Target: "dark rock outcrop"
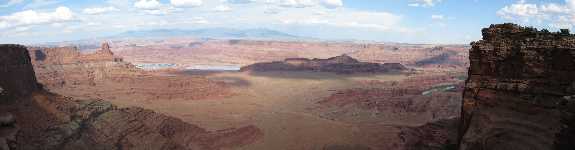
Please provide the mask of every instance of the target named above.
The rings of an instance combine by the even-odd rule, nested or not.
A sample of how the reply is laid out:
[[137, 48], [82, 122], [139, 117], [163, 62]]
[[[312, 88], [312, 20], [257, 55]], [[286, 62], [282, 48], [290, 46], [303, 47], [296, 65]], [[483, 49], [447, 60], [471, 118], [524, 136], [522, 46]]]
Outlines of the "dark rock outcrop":
[[[24, 46], [16, 45], [0, 45], [1, 49], [0, 53], [0, 88], [3, 89], [2, 92], [10, 96], [21, 96], [28, 95], [38, 89], [38, 86], [35, 75], [28, 52]], [[0, 98], [0, 102], [4, 100]]]
[[453, 118], [433, 122], [417, 127], [408, 127], [402, 130], [399, 135], [402, 140], [406, 150], [455, 150], [457, 143], [457, 129], [459, 118]]
[[575, 148], [575, 36], [565, 32], [551, 33], [546, 30], [540, 31], [536, 29], [523, 27], [513, 24], [498, 24], [482, 30], [484, 39], [473, 43], [470, 52], [470, 61], [469, 78], [466, 83], [462, 111], [462, 125], [460, 129], [460, 150], [492, 150], [515, 149], [546, 150], [571, 150]]
[[0, 113], [0, 150], [6, 150], [15, 149], [15, 145], [14, 144], [16, 140], [16, 133], [18, 132], [18, 128], [15, 125], [15, 120], [14, 116], [10, 113]]
[[344, 74], [359, 73], [379, 73], [400, 72], [408, 69], [402, 65], [398, 63], [385, 63], [385, 64], [361, 62], [349, 56], [345, 55], [340, 55], [342, 56], [338, 56], [326, 59], [318, 59], [296, 58], [288, 58], [283, 61], [279, 61], [262, 63], [258, 63], [246, 66], [241, 68], [241, 71], [254, 71], [258, 72], [269, 71], [308, 71], [331, 72], [340, 73]]
[[167, 116], [148, 110], [136, 107], [120, 108], [102, 100], [77, 100], [48, 92], [42, 89], [36, 81], [28, 51], [25, 46], [11, 45], [0, 45], [0, 63], [2, 71], [0, 75], [0, 85], [7, 95], [0, 95], [1, 100], [9, 99], [11, 101], [5, 102], [0, 101], [0, 149], [5, 150], [17, 149], [22, 150], [34, 149], [81, 150], [85, 149], [104, 150], [116, 149], [151, 150], [181, 150], [193, 149], [212, 150], [236, 147], [251, 143], [259, 139], [263, 134], [261, 130], [254, 126], [249, 126], [238, 128], [213, 131], [208, 131], [195, 125], [183, 121], [179, 119]]

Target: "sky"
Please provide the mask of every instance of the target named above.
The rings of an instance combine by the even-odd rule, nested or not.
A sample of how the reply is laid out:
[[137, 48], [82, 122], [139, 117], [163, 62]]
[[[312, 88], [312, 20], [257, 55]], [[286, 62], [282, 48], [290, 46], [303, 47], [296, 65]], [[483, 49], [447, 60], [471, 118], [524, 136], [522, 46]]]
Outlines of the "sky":
[[265, 28], [299, 36], [328, 40], [361, 40], [370, 41], [438, 44], [464, 44], [481, 39], [481, 29], [493, 24], [509, 22], [540, 28], [546, 28], [552, 31], [565, 28], [572, 29], [575, 24], [575, 0], [0, 0], [0, 43], [14, 43], [27, 44], [49, 42], [70, 41], [112, 36], [123, 32], [159, 29], [188, 29], [219, 28], [250, 29]]

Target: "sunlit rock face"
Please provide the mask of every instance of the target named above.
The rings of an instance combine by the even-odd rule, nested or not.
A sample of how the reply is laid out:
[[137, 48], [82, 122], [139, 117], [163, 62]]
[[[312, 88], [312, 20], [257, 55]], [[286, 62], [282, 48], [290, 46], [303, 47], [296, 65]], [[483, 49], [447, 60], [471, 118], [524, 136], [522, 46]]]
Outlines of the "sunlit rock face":
[[465, 88], [462, 112], [462, 125], [460, 131], [460, 150], [484, 150], [524, 149], [539, 150], [562, 149], [575, 149], [575, 101], [573, 97], [575, 93], [575, 37], [565, 30], [555, 33], [548, 32], [547, 30], [539, 31], [537, 29], [521, 27], [514, 24], [499, 24], [483, 29], [483, 40], [473, 43], [470, 52], [470, 62], [469, 77]]

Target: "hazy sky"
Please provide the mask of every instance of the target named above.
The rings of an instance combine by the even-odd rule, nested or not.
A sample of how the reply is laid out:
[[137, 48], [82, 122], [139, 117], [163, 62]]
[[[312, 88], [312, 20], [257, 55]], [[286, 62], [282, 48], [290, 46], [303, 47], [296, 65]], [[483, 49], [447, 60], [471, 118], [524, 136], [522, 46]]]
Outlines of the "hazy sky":
[[300, 36], [313, 37], [323, 39], [349, 39], [419, 43], [467, 43], [480, 38], [482, 28], [494, 23], [511, 22], [554, 30], [561, 28], [572, 28], [575, 23], [575, 0], [407, 0], [0, 0], [0, 43], [28, 43], [85, 39], [109, 36], [127, 31], [157, 29], [194, 29], [218, 27], [237, 28], [266, 28]]

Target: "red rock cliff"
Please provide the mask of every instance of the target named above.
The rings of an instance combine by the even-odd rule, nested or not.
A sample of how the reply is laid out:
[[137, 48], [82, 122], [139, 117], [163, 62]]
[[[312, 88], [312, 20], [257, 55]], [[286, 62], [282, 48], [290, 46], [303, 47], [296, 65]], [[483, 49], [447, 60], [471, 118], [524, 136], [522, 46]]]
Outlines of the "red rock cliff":
[[68, 47], [30, 47], [28, 48], [31, 54], [32, 62], [34, 64], [45, 64], [49, 65], [58, 64], [72, 64], [83, 63], [104, 62], [109, 61], [118, 62], [123, 60], [115, 56], [113, 52], [111, 51], [108, 42], [103, 42], [101, 49], [98, 50], [92, 53], [82, 54], [78, 48], [70, 46]]
[[482, 30], [484, 39], [473, 43], [470, 52], [470, 61], [469, 77], [465, 88], [462, 112], [462, 125], [460, 131], [460, 150], [499, 150], [516, 149], [543, 150], [560, 149], [571, 150], [575, 148], [575, 36], [569, 34], [567, 30], [556, 33], [551, 33], [546, 30], [540, 31], [533, 28], [527, 28], [512, 24], [498, 24]]
[[51, 150], [81, 150], [85, 149], [98, 150], [181, 150], [199, 149], [206, 150], [213, 150], [225, 148], [233, 148], [254, 142], [262, 136], [262, 131], [254, 126], [250, 126], [214, 131], [209, 131], [200, 127], [181, 120], [137, 107], [121, 108], [115, 106], [108, 102], [101, 100], [77, 100], [48, 92], [39, 88], [34, 73], [28, 51], [25, 46], [11, 45], [0, 45], [0, 86], [7, 95], [0, 93], [0, 135], [0, 150], [34, 150], [38, 149]]

